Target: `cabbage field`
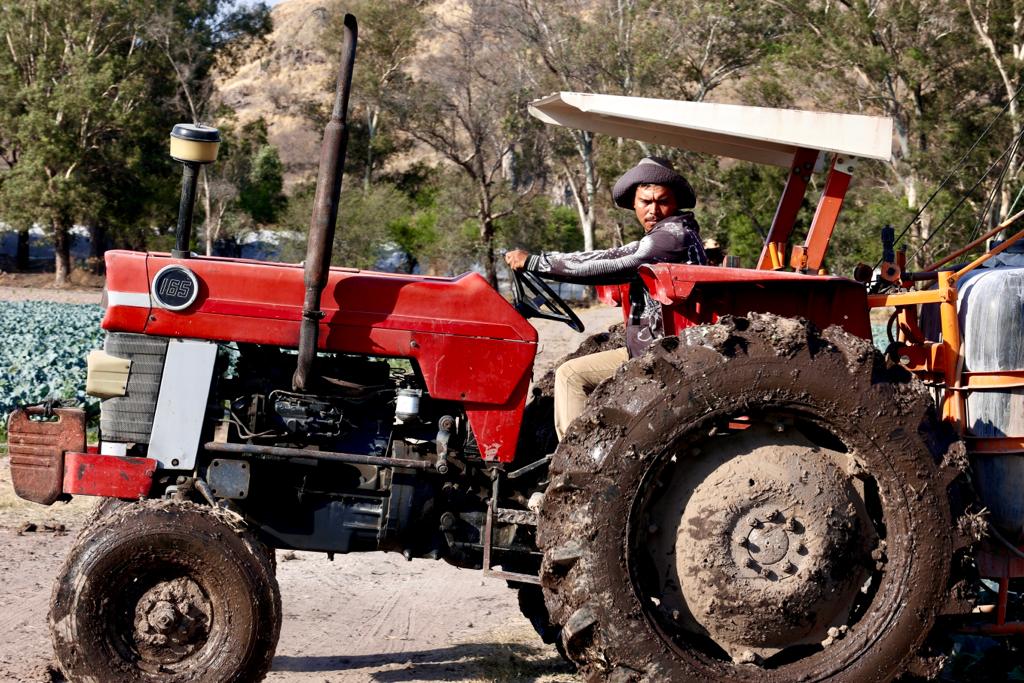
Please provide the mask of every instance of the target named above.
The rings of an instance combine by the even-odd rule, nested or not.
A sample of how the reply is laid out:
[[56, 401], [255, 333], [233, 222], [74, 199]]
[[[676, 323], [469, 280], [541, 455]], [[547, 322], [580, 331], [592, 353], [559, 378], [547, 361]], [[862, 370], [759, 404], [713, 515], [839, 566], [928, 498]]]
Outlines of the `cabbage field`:
[[22, 302], [0, 302], [0, 415], [4, 416], [16, 406], [40, 402], [51, 396], [85, 402], [86, 357], [89, 351], [102, 346], [103, 333], [99, 326], [103, 311], [98, 305], [26, 301]]

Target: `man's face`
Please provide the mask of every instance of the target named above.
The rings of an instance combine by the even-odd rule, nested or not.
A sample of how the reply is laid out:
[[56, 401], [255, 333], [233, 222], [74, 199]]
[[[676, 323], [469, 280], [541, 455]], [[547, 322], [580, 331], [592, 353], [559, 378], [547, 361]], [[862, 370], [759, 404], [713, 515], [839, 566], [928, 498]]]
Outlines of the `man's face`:
[[678, 204], [675, 194], [669, 187], [661, 185], [649, 185], [636, 188], [634, 207], [637, 218], [644, 227], [645, 233], [649, 231], [661, 220], [676, 213], [678, 209]]

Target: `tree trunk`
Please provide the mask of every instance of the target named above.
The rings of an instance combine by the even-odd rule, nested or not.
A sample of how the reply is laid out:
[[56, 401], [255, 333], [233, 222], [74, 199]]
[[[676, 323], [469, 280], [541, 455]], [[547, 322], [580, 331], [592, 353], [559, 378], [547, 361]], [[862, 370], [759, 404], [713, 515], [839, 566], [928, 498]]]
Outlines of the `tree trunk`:
[[211, 209], [211, 187], [204, 167], [202, 171], [203, 189], [204, 225], [205, 247], [205, 256], [212, 256], [214, 243], [219, 231], [219, 225], [214, 227], [213, 213]]
[[489, 215], [481, 220], [481, 238], [484, 248], [484, 261], [485, 277], [489, 284], [496, 290], [498, 290], [498, 284], [496, 270], [496, 262], [494, 244], [494, 225]]
[[367, 146], [365, 166], [363, 182], [363, 189], [364, 193], [368, 192], [372, 181], [373, 165], [374, 161], [373, 150], [373, 144], [377, 127], [379, 112], [376, 108], [367, 107]]
[[482, 155], [478, 153], [476, 164], [476, 177], [478, 185], [479, 201], [480, 237], [483, 247], [485, 277], [490, 285], [497, 291], [498, 285], [496, 271], [494, 244], [494, 215], [491, 195], [483, 166]]
[[18, 231], [17, 236], [17, 241], [15, 259], [15, 266], [17, 270], [23, 272], [28, 270], [30, 263], [30, 236], [28, 227]]
[[106, 231], [104, 227], [97, 222], [89, 226], [90, 238], [90, 269], [94, 274], [101, 275], [104, 270], [104, 256], [106, 249]]
[[55, 219], [52, 222], [55, 256], [55, 285], [61, 287], [68, 285], [70, 273], [70, 236], [68, 226], [62, 221]]
[[587, 210], [582, 222], [584, 241], [584, 251], [594, 250], [594, 231], [596, 220], [596, 206], [597, 180], [593, 149], [593, 133], [585, 131], [580, 135], [580, 154], [584, 165], [585, 183], [585, 190]]

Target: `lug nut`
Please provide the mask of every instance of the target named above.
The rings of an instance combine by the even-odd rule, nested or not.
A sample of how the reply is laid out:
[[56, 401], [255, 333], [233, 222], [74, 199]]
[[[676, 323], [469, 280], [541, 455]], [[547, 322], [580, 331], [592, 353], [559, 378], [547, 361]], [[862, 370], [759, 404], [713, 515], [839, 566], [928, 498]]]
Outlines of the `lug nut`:
[[738, 546], [745, 548], [749, 546], [749, 541], [747, 537], [738, 537], [735, 541]]
[[782, 568], [785, 573], [791, 574], [796, 571], [796, 567], [792, 562], [786, 561]]
[[755, 528], [759, 528], [762, 526], [762, 522], [756, 517], [754, 517], [749, 520], [750, 527]]
[[780, 511], [776, 510], [772, 510], [767, 517], [768, 521], [777, 522], [781, 520], [781, 515]]
[[786, 521], [784, 526], [785, 530], [792, 532], [796, 531], [797, 526], [795, 518], [791, 517]]
[[763, 578], [769, 579], [773, 578], [774, 574], [770, 569], [766, 568], [762, 568], [760, 573]]
[[798, 543], [796, 546], [796, 552], [800, 554], [804, 554], [807, 550], [805, 545], [803, 544], [805, 543]]

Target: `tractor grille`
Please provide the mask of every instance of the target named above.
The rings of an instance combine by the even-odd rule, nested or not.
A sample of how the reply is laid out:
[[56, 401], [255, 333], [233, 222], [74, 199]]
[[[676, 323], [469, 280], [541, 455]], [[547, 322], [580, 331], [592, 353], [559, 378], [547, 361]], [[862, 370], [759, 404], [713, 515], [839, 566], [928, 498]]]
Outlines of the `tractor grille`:
[[105, 351], [114, 356], [132, 360], [125, 396], [102, 400], [100, 427], [102, 438], [108, 441], [149, 443], [168, 343], [168, 338], [126, 333], [108, 333], [104, 347]]

